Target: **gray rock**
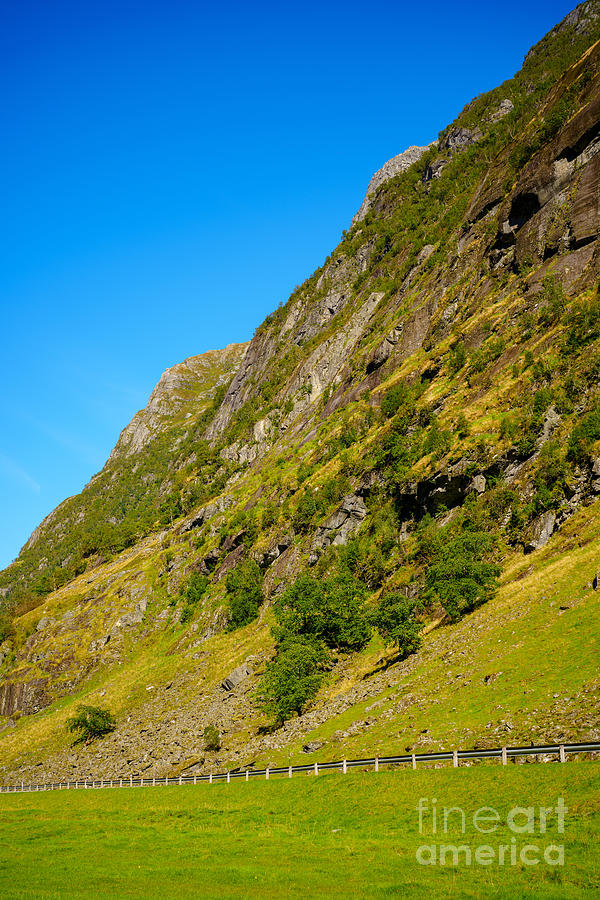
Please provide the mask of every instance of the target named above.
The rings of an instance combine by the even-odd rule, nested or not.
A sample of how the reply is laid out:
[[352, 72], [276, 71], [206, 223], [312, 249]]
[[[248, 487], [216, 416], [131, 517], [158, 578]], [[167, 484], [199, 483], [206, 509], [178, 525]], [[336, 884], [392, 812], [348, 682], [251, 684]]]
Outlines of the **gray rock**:
[[450, 129], [446, 136], [442, 142], [440, 149], [447, 149], [453, 152], [458, 152], [479, 141], [484, 136], [478, 126], [473, 129], [461, 127], [455, 127]]
[[526, 553], [532, 552], [542, 548], [548, 541], [554, 532], [556, 521], [556, 515], [554, 511], [546, 511], [534, 521], [531, 531], [531, 537], [524, 549]]
[[395, 176], [407, 170], [412, 165], [419, 160], [424, 153], [428, 150], [431, 145], [422, 147], [412, 146], [402, 153], [387, 161], [382, 168], [377, 171], [372, 177], [369, 183], [365, 197], [361, 206], [352, 221], [352, 225], [364, 219], [372, 203], [373, 196], [381, 185]]
[[438, 159], [424, 169], [421, 183], [426, 184], [440, 177], [449, 160], [447, 159]]
[[478, 494], [482, 494], [486, 488], [486, 478], [481, 474], [477, 474], [479, 475], [475, 475], [468, 490], [477, 492]]
[[109, 643], [111, 636], [110, 634], [106, 634], [95, 640], [89, 643], [89, 648], [90, 652], [96, 652], [104, 647]]
[[36, 631], [41, 631], [55, 623], [55, 619], [48, 617], [42, 617], [38, 622], [36, 626]]
[[507, 115], [514, 109], [514, 105], [510, 99], [506, 98], [507, 99], [502, 100], [498, 108], [490, 117], [490, 121], [494, 123], [499, 121]]
[[337, 545], [345, 544], [351, 534], [358, 530], [367, 513], [367, 508], [363, 498], [353, 493], [344, 498], [340, 506], [317, 530], [314, 538], [311, 557], [317, 550], [322, 549], [332, 544]]
[[303, 753], [310, 753], [315, 752], [320, 749], [325, 745], [325, 742], [317, 741], [312, 741], [303, 745]]
[[136, 605], [134, 610], [122, 613], [112, 626], [111, 633], [115, 633], [123, 628], [139, 624], [143, 621], [147, 607], [147, 600], [143, 597]]
[[220, 686], [222, 691], [229, 692], [231, 691], [251, 674], [253, 670], [252, 669], [248, 662], [244, 662], [230, 673], [223, 681]]

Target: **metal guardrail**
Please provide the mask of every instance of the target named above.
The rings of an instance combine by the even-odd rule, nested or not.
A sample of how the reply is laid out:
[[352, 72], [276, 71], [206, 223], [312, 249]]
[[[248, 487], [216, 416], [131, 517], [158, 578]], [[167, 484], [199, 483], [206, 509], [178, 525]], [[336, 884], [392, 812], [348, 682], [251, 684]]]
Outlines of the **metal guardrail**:
[[277, 775], [291, 777], [295, 774], [319, 773], [332, 770], [346, 773], [350, 768], [363, 767], [374, 767], [376, 772], [383, 766], [397, 766], [409, 763], [415, 770], [418, 763], [445, 761], [452, 762], [454, 767], [458, 766], [461, 760], [488, 759], [500, 759], [505, 765], [509, 758], [532, 755], [557, 755], [560, 762], [565, 762], [568, 754], [575, 754], [592, 752], [600, 753], [600, 742], [553, 744], [495, 748], [486, 750], [459, 750], [417, 754], [407, 754], [319, 763], [319, 762], [283, 767], [268, 767], [264, 769], [239, 769], [206, 775], [186, 775], [145, 778], [132, 776], [116, 779], [83, 779], [37, 784], [19, 784], [0, 787], [0, 793], [27, 792], [54, 790], [115, 788], [140, 786], [144, 787], [223, 782], [229, 782], [233, 779], [268, 778]]

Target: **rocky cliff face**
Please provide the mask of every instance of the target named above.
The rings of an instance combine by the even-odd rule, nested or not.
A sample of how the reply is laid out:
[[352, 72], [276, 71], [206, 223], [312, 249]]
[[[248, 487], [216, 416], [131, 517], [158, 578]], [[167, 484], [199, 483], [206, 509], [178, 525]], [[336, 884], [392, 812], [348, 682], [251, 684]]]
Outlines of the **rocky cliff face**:
[[389, 160], [373, 175], [368, 185], [365, 197], [358, 211], [353, 218], [352, 225], [354, 225], [361, 221], [366, 215], [371, 205], [371, 199], [378, 189], [383, 183], [408, 169], [421, 158], [431, 145], [428, 145], [423, 147], [413, 146]]
[[[13, 618], [0, 643], [0, 709], [8, 748], [26, 718], [76, 690], [112, 700], [122, 722], [111, 743], [115, 773], [124, 761], [155, 773], [204, 764], [195, 751], [203, 727], [216, 721], [225, 736], [223, 758], [231, 765], [305, 737], [311, 729], [409, 676], [412, 663], [400, 663], [362, 686], [364, 658], [377, 670], [381, 647], [358, 659], [341, 653], [334, 661], [327, 687], [305, 714], [272, 736], [256, 733], [265, 723], [254, 701], [256, 684], [273, 649], [271, 601], [302, 572], [322, 578], [343, 565], [361, 580], [372, 599], [394, 591], [410, 599], [430, 596], [438, 549], [471, 533], [491, 535], [508, 597], [526, 590], [523, 609], [483, 606], [465, 628], [469, 657], [476, 666], [478, 636], [509, 620], [516, 635], [521, 614], [539, 628], [538, 614], [564, 573], [583, 579], [572, 607], [556, 600], [560, 614], [577, 606], [581, 629], [593, 629], [592, 540], [576, 535], [594, 532], [600, 488], [600, 293], [600, 2], [583, 3], [533, 49], [516, 77], [471, 102], [432, 145], [400, 153], [375, 175], [353, 225], [323, 266], [259, 327], [252, 341], [184, 361], [164, 374], [143, 411], [125, 428], [106, 466], [79, 497], [66, 500], [35, 532], [20, 557], [0, 578], [3, 604]], [[266, 600], [253, 624], [228, 633], [228, 575], [250, 561], [257, 566]], [[426, 643], [421, 662], [461, 652], [451, 629]], [[589, 683], [576, 682], [576, 711], [559, 727], [581, 735]], [[449, 619], [440, 597], [423, 613], [426, 633]], [[63, 749], [54, 763], [80, 770], [90, 759]], [[188, 600], [189, 580], [201, 573], [207, 590], [195, 605]], [[371, 727], [363, 712], [351, 735], [339, 729], [345, 742]], [[158, 749], [164, 740], [180, 748], [169, 757]], [[392, 714], [380, 717], [392, 729]], [[557, 574], [548, 587], [546, 570]]]
[[227, 387], [242, 360], [249, 344], [229, 344], [224, 350], [210, 351], [199, 356], [192, 357], [166, 370], [155, 387], [145, 408], [136, 414], [123, 431], [109, 459], [114, 460], [120, 456], [133, 456], [157, 437], [160, 432], [173, 426], [176, 420], [184, 422], [199, 416], [221, 387]]

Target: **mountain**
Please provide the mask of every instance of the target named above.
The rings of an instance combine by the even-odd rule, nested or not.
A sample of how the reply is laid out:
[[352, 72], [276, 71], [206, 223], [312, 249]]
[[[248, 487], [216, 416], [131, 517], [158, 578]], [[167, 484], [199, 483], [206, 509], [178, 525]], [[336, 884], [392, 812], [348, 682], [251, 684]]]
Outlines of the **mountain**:
[[[599, 736], [597, 663], [600, 506], [600, 250], [600, 1], [579, 5], [530, 51], [515, 78], [471, 101], [429, 147], [408, 148], [377, 172], [349, 229], [324, 264], [259, 326], [251, 342], [192, 358], [166, 371], [145, 408], [127, 425], [103, 470], [44, 520], [0, 579], [3, 612], [0, 651], [0, 776], [4, 781], [33, 774], [164, 772], [238, 766], [311, 752], [326, 756], [399, 745], [419, 748]], [[117, 730], [98, 744], [71, 748], [64, 722], [79, 701], [109, 706], [117, 716]], [[294, 659], [304, 693], [284, 714], [260, 698], [287, 660]], [[220, 750], [205, 749], [204, 728], [220, 732]], [[391, 628], [386, 602], [401, 619]]]

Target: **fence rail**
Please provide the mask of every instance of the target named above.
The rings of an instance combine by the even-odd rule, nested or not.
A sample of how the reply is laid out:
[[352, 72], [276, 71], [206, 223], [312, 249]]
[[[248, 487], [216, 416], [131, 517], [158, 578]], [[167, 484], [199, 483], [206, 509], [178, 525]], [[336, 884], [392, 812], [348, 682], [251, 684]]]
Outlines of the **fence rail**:
[[452, 762], [454, 767], [458, 766], [461, 760], [490, 759], [500, 759], [504, 765], [509, 759], [522, 756], [557, 755], [560, 762], [566, 762], [567, 754], [600, 753], [600, 742], [589, 742], [505, 747], [483, 750], [459, 750], [417, 754], [406, 754], [320, 763], [316, 762], [284, 767], [268, 767], [264, 769], [238, 769], [205, 775], [187, 775], [156, 777], [129, 776], [116, 779], [82, 779], [36, 784], [21, 784], [0, 786], [0, 793], [79, 789], [97, 789], [141, 786], [145, 787], [156, 786], [227, 782], [233, 779], [268, 778], [275, 775], [291, 777], [295, 774], [317, 774], [327, 771], [341, 771], [345, 773], [352, 767], [374, 767], [376, 772], [383, 766], [397, 766], [409, 763], [414, 770], [418, 763], [445, 761]]

